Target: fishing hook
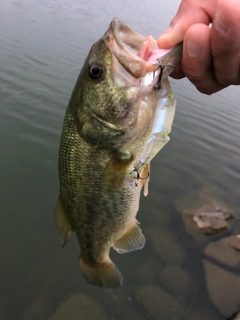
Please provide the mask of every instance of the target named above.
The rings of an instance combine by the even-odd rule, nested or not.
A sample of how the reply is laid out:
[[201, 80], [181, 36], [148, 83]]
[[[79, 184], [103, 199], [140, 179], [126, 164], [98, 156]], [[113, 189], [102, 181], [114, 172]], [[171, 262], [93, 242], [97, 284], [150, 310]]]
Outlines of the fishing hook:
[[[161, 83], [164, 69], [167, 67], [172, 67], [174, 69], [176, 68], [170, 64], [168, 64], [164, 66], [163, 67], [160, 63], [159, 66], [154, 70], [153, 77], [155, 77], [155, 73], [159, 68], [160, 70], [158, 77], [157, 83], [154, 87], [154, 90], [159, 91], [161, 88]], [[161, 62], [158, 59], [159, 63]]]
[[[141, 180], [145, 180], [149, 178], [150, 175], [148, 171], [147, 177], [142, 178], [139, 173], [137, 168], [135, 166], [133, 171], [136, 172], [137, 172], [137, 176], [136, 179], [137, 181]], [[135, 184], [136, 188], [138, 185], [138, 184], [136, 181]]]

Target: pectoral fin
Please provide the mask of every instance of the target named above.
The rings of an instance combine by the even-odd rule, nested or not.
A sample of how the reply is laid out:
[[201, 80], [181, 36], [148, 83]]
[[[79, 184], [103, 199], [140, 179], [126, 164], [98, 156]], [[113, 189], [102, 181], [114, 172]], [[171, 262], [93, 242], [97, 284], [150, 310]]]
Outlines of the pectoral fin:
[[66, 244], [70, 237], [72, 232], [74, 231], [66, 215], [62, 202], [60, 198], [58, 198], [58, 199], [55, 211], [55, 223], [59, 233], [62, 239], [62, 246], [64, 246]]
[[146, 241], [144, 236], [138, 224], [139, 224], [137, 220], [135, 220], [135, 224], [134, 225], [131, 229], [127, 231], [127, 233], [118, 240], [115, 243], [113, 247], [118, 253], [124, 253], [136, 250], [141, 249], [144, 247]]
[[121, 159], [117, 154], [113, 154], [110, 160], [106, 166], [103, 178], [103, 182], [105, 186], [109, 189], [116, 189], [122, 186], [124, 179], [129, 168], [133, 160], [133, 156], [129, 156], [131, 157], [126, 159]]

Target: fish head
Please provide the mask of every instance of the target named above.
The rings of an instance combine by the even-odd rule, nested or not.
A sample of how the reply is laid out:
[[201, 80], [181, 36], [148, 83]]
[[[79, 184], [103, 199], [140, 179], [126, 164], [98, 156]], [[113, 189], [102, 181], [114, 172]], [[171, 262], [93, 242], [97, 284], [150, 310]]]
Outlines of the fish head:
[[[106, 148], [117, 148], [120, 146], [131, 144], [136, 138], [139, 140], [145, 135], [153, 119], [154, 111], [154, 107], [158, 98], [155, 88], [159, 80], [160, 69], [158, 67], [161, 62], [175, 64], [180, 61], [180, 54], [176, 53], [172, 59], [166, 59], [166, 50], [162, 51], [158, 48], [156, 40], [151, 36], [144, 36], [132, 30], [117, 18], [114, 18], [104, 36], [93, 45], [88, 55], [74, 90], [70, 104], [74, 112], [78, 126], [78, 130], [80, 134], [84, 139], [92, 144]], [[165, 69], [161, 78], [162, 82], [172, 70], [173, 68]]]

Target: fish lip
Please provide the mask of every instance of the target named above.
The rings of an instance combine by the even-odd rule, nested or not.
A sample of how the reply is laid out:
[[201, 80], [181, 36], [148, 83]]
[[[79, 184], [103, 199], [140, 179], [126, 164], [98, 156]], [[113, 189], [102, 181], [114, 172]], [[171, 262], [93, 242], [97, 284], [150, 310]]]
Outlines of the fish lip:
[[142, 57], [138, 56], [143, 44], [147, 40], [147, 36], [144, 36], [132, 30], [119, 19], [117, 18], [113, 18], [110, 24], [108, 31], [105, 33], [104, 40], [107, 46], [110, 50], [112, 54], [125, 71], [133, 78], [127, 77], [127, 78], [134, 82], [136, 80], [138, 81], [144, 77], [148, 73], [153, 72], [155, 68], [152, 63], [148, 63], [148, 61]]
[[[134, 54], [138, 60], [146, 61], [140, 58], [137, 54], [139, 49], [140, 49], [143, 42], [146, 38], [146, 36], [144, 36], [136, 32], [131, 29], [119, 19], [115, 17], [111, 20], [109, 31], [110, 29], [112, 33], [115, 40], [117, 44], [120, 48], [122, 50], [129, 54]], [[126, 41], [126, 40], [132, 38], [134, 38], [135, 47]], [[127, 48], [131, 47], [132, 52]], [[126, 36], [125, 41], [124, 40], [124, 36], [125, 38]], [[138, 45], [135, 44], [138, 43]]]
[[121, 29], [121, 27], [126, 27], [126, 25], [119, 19], [115, 17], [114, 17], [111, 22], [110, 24], [110, 28], [117, 43], [121, 48], [122, 49], [126, 49], [123, 47], [125, 47], [120, 37], [119, 32]]
[[111, 22], [110, 24], [110, 28], [112, 32], [116, 42], [117, 42], [118, 46], [125, 51], [127, 51], [129, 50], [126, 50], [126, 46], [124, 42], [123, 41], [121, 36], [123, 36], [125, 32], [126, 33], [130, 31], [130, 32], [136, 34], [137, 36], [137, 33], [133, 31], [128, 27], [119, 19], [115, 17]]

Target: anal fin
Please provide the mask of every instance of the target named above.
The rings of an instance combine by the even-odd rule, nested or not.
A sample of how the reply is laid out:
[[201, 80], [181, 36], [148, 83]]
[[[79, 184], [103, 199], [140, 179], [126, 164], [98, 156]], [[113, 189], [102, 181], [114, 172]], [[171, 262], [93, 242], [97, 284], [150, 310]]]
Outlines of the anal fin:
[[119, 253], [126, 253], [131, 251], [138, 250], [143, 248], [145, 244], [145, 238], [139, 226], [139, 223], [136, 219], [135, 222], [134, 226], [123, 235], [120, 239], [115, 242], [113, 248]]
[[70, 237], [73, 231], [74, 231], [66, 215], [62, 202], [60, 198], [58, 198], [58, 199], [55, 211], [55, 218], [54, 216], [56, 226], [60, 235], [62, 239], [62, 246], [64, 246], [66, 244]]

